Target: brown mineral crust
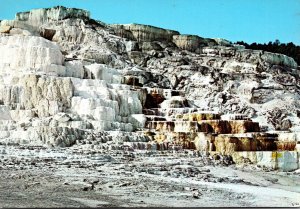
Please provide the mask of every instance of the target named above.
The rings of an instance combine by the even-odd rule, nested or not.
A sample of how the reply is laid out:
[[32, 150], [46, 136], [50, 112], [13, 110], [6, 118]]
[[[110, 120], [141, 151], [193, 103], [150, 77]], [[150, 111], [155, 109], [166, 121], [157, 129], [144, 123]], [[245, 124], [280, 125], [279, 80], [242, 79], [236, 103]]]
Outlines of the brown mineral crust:
[[230, 120], [229, 123], [231, 128], [231, 132], [232, 134], [239, 133], [258, 132], [260, 131], [259, 123], [246, 120]]
[[227, 134], [231, 133], [231, 129], [230, 125], [228, 121], [218, 120], [204, 120], [206, 121], [202, 121], [198, 122], [200, 126], [200, 132], [211, 133], [218, 133]]
[[[216, 120], [220, 119], [220, 115], [219, 114], [211, 113], [191, 113], [189, 114], [183, 114], [182, 116], [182, 120], [187, 121], [199, 121], [197, 122], [204, 120]], [[180, 117], [179, 115], [178, 117]]]
[[297, 145], [296, 141], [276, 141], [276, 146], [278, 151], [283, 151], [285, 150], [290, 151], [294, 151], [296, 148], [296, 143]]
[[146, 99], [145, 105], [144, 107], [145, 109], [152, 108], [158, 108], [161, 103], [165, 100], [164, 96], [158, 93], [152, 92], [154, 93], [147, 94]]

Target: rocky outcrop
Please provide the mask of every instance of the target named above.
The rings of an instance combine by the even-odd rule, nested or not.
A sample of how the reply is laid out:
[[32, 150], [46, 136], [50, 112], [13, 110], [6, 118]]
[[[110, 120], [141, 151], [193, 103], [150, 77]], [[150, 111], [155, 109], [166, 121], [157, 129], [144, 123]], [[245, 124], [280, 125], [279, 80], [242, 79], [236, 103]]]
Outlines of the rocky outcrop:
[[265, 61], [274, 65], [278, 65], [287, 66], [296, 69], [298, 65], [297, 64], [294, 60], [294, 59], [285, 55], [281, 54], [272, 53], [268, 52], [264, 52], [261, 57], [263, 61]]
[[203, 38], [199, 37], [200, 36], [186, 35], [174, 35], [173, 37], [173, 41], [180, 49], [187, 50], [193, 52], [199, 52], [201, 45], [204, 46], [206, 46]]
[[32, 10], [28, 12], [20, 12], [16, 14], [16, 21], [26, 21], [30, 23], [32, 25], [40, 25], [46, 22], [63, 20], [68, 18], [72, 18], [89, 19], [90, 15], [89, 11], [88, 11], [81, 9], [71, 8], [67, 8], [62, 6], [58, 6], [56, 7], [45, 9], [38, 9]]
[[110, 25], [111, 27], [116, 28], [117, 32], [118, 35], [123, 36], [127, 38], [135, 38], [133, 39], [139, 42], [146, 41], [164, 41], [171, 42], [173, 37], [173, 35], [177, 35], [180, 33], [172, 30], [168, 30], [148, 25], [134, 24], [125, 24], [121, 25], [115, 24], [117, 25]]
[[0, 26], [0, 33], [9, 33], [11, 29], [11, 26], [7, 26], [3, 25], [4, 26]]

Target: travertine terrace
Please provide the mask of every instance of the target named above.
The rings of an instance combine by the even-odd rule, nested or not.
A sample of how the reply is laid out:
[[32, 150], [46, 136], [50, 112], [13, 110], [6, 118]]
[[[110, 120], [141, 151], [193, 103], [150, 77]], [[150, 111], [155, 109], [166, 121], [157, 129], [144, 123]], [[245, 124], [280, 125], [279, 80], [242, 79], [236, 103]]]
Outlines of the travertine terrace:
[[300, 82], [298, 65], [293, 59], [284, 55], [261, 51], [245, 49], [243, 45], [236, 45], [227, 40], [216, 38], [206, 38], [195, 35], [186, 35], [179, 32], [141, 24], [107, 24], [91, 18], [89, 11], [58, 6], [50, 8], [17, 13], [14, 20], [1, 20], [0, 26], [0, 141], [2, 146], [39, 147], [68, 150], [81, 149], [91, 152], [109, 152], [160, 153], [167, 158], [177, 153], [198, 153], [202, 156], [215, 156], [216, 160], [222, 159], [233, 164], [241, 165], [246, 162], [268, 169], [282, 171], [298, 171], [300, 164], [300, 95], [299, 88]]

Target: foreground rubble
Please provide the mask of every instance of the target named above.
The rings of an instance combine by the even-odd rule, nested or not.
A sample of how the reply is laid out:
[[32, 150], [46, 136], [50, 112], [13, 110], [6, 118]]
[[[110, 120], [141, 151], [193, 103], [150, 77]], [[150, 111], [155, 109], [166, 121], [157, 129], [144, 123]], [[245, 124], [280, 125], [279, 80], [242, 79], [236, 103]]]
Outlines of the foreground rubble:
[[235, 207], [240, 206], [281, 207], [300, 206], [299, 180], [300, 176], [299, 170], [295, 172], [279, 172], [247, 162], [239, 166], [235, 165], [228, 156], [204, 156], [197, 152], [176, 153], [158, 152], [141, 152], [105, 151], [93, 152], [82, 149], [47, 149], [40, 147], [0, 146], [1, 188], [0, 192], [1, 198], [0, 203], [1, 207], [62, 207], [67, 205], [72, 207], [143, 206], [163, 206], [167, 207], [198, 206], [208, 207], [212, 206]]

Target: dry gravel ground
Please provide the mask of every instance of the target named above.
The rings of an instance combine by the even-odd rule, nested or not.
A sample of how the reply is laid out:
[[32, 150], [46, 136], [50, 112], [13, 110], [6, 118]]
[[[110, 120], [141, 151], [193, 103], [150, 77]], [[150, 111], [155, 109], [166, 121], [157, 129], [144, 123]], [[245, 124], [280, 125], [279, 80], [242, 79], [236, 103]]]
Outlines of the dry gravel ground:
[[268, 206], [273, 207], [279, 206], [284, 207], [300, 207], [300, 172], [286, 172], [272, 171], [249, 164], [239, 167], [230, 163], [230, 159], [223, 158], [219, 159], [209, 156], [202, 156], [195, 152], [177, 153], [161, 153], [113, 151], [103, 151], [84, 150], [77, 146], [66, 149], [47, 149], [40, 147], [0, 146], [0, 207], [107, 207], [146, 206], [189, 207], [196, 206], [209, 207], [213, 206], [234, 207], [251, 207], [255, 206], [264, 207]]

